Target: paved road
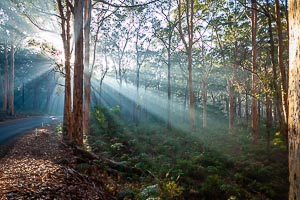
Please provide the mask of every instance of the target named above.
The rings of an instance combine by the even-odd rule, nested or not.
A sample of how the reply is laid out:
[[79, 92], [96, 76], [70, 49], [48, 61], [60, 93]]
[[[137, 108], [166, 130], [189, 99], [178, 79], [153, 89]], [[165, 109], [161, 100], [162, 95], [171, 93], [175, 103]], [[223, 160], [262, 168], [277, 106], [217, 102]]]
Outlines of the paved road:
[[42, 126], [44, 124], [50, 123], [55, 121], [58, 120], [62, 120], [62, 117], [46, 116], [43, 116], [39, 117], [35, 117], [20, 119], [11, 121], [3, 122], [0, 123], [0, 144], [2, 144], [13, 137], [23, 133], [28, 130], [38, 127]]

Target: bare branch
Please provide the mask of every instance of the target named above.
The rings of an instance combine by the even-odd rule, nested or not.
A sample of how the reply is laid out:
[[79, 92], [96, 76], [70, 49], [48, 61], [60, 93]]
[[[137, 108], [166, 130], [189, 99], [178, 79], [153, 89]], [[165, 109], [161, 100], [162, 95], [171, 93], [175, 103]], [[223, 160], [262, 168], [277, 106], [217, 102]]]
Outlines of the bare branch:
[[39, 29], [39, 30], [48, 32], [59, 35], [59, 34], [54, 31], [43, 28], [39, 25], [38, 26], [37, 22], [34, 21], [29, 15], [24, 12], [23, 14], [33, 25]]

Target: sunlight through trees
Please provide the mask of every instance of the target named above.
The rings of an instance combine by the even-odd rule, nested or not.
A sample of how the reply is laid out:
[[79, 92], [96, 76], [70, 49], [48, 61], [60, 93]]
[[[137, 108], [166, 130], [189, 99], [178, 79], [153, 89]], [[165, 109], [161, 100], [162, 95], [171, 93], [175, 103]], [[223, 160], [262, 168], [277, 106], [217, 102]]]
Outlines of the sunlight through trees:
[[[289, 199], [299, 199], [299, 157], [298, 153], [299, 127], [299, 86], [299, 2], [295, 0], [284, 1], [258, 0], [245, 1], [235, 0], [136, 0], [1, 0], [0, 5], [0, 109], [0, 119], [15, 118], [26, 116], [47, 115], [63, 115], [62, 130], [63, 141], [74, 146], [104, 154], [108, 152], [100, 145], [107, 146], [121, 162], [133, 162], [136, 155], [130, 155], [141, 150], [146, 154], [138, 155], [140, 160], [132, 169], [156, 162], [162, 164], [161, 171], [155, 167], [148, 168], [155, 171], [153, 177], [164, 177], [164, 181], [149, 186], [153, 191], [158, 186], [162, 198], [196, 199], [197, 195], [207, 199], [218, 199], [221, 194], [228, 199], [245, 199], [256, 198], [279, 199], [288, 195], [286, 190], [282, 194], [278, 194], [254, 178], [256, 182], [250, 182], [256, 188], [252, 190], [242, 184], [250, 180], [243, 177], [246, 173], [242, 167], [249, 157], [261, 150], [268, 155], [259, 165], [263, 171], [266, 164], [272, 164], [272, 154], [290, 154], [283, 159], [289, 159], [290, 181]], [[241, 155], [237, 169], [228, 169], [228, 165], [213, 160], [207, 161], [207, 147], [219, 151], [224, 151], [234, 158]], [[196, 170], [206, 175], [198, 177], [202, 184], [193, 179], [192, 174], [188, 179], [181, 170], [189, 173]], [[168, 156], [161, 160], [157, 156], [160, 147], [155, 145], [168, 146], [167, 152]], [[207, 193], [208, 188], [220, 186], [218, 195], [214, 196]], [[131, 153], [126, 147], [134, 144], [136, 137], [139, 142], [144, 140], [145, 144], [138, 144]], [[221, 169], [231, 171], [229, 179], [217, 171]], [[283, 168], [275, 173], [284, 174], [288, 170], [286, 162]], [[201, 141], [201, 145], [193, 145], [188, 137]], [[188, 153], [176, 149], [178, 144], [187, 149]], [[285, 181], [275, 179], [277, 185], [287, 185]], [[188, 172], [181, 168], [185, 165], [194, 168]], [[109, 164], [119, 166], [120, 163], [107, 159]], [[120, 149], [129, 154], [121, 156]], [[175, 156], [170, 149], [181, 154]], [[153, 149], [147, 146], [148, 142], [153, 145]], [[281, 165], [274, 161], [275, 168]], [[205, 162], [213, 162], [206, 166]], [[192, 181], [197, 187], [193, 187]]]

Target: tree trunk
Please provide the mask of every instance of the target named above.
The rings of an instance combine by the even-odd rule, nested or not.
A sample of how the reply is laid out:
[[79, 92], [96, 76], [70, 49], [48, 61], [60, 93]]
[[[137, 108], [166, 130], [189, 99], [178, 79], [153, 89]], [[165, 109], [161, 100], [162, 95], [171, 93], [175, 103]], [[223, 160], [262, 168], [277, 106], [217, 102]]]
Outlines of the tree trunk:
[[229, 95], [229, 131], [231, 134], [234, 128], [234, 115], [235, 111], [234, 100], [234, 90], [233, 79], [229, 80], [228, 79]]
[[[186, 11], [182, 12], [182, 5], [181, 0], [179, 0], [178, 5], [178, 13], [179, 17], [178, 22], [180, 37], [182, 41], [184, 44], [185, 48], [188, 58], [188, 80], [189, 100], [189, 111], [190, 125], [190, 129], [192, 132], [195, 131], [195, 126], [194, 101], [194, 97], [192, 71], [192, 66], [193, 62], [192, 53], [194, 41], [194, 13], [195, 15], [194, 5], [195, 1], [194, 0], [190, 0], [186, 1], [185, 10]], [[184, 36], [182, 25], [182, 17], [184, 12], [185, 12], [187, 28], [187, 37]]]
[[171, 38], [169, 34], [169, 48], [167, 49], [168, 55], [167, 61], [168, 69], [168, 99], [167, 116], [167, 127], [170, 131], [171, 129], [171, 46], [170, 48], [171, 42]]
[[[237, 72], [236, 59], [238, 47], [237, 44], [236, 36], [234, 35], [235, 40], [234, 47], [233, 64], [232, 72], [232, 76], [230, 80], [228, 81], [229, 91], [229, 131], [232, 132], [234, 128], [235, 122], [234, 123], [235, 113], [235, 93], [235, 85], [234, 85], [236, 81]], [[236, 19], [235, 20], [236, 22]]]
[[257, 57], [257, 45], [256, 41], [257, 25], [257, 13], [256, 8], [257, 10], [256, 0], [252, 0], [251, 22], [252, 26], [252, 104], [251, 108], [252, 114], [252, 133], [253, 143], [257, 145], [258, 139], [258, 135], [259, 129], [258, 124], [259, 126], [258, 109], [258, 101], [257, 97], [258, 93], [258, 78], [256, 74], [257, 70], [257, 61], [256, 63]]
[[278, 43], [278, 61], [280, 70], [281, 78], [281, 83], [283, 91], [283, 107], [285, 123], [287, 121], [288, 111], [288, 98], [287, 100], [288, 94], [288, 80], [286, 70], [284, 64], [283, 52], [284, 50], [283, 38], [282, 27], [281, 18], [280, 5], [279, 0], [275, 0], [275, 4], [276, 20], [277, 27]]
[[245, 96], [245, 110], [246, 124], [248, 128], [249, 122], [249, 100], [248, 93], [246, 93]]
[[9, 80], [8, 75], [9, 77], [8, 66], [8, 55], [7, 46], [7, 42], [5, 42], [4, 47], [4, 54], [5, 58], [4, 56], [5, 61], [4, 70], [4, 75], [3, 92], [3, 111], [6, 111], [7, 113], [8, 105], [8, 90]]
[[207, 77], [206, 77], [202, 79], [203, 83], [202, 92], [202, 96], [203, 112], [203, 128], [206, 128], [207, 126], [207, 85], [208, 85], [207, 81]]
[[283, 52], [284, 50], [283, 38], [282, 29], [281, 17], [279, 0], [275, 0], [276, 23], [277, 25], [278, 45], [278, 60], [280, 72], [281, 76], [280, 75], [281, 80], [282, 92], [282, 104], [283, 118], [281, 124], [281, 131], [283, 135], [287, 138], [287, 127], [288, 119], [287, 121], [288, 113], [288, 78], [284, 64]]
[[272, 109], [271, 102], [269, 94], [266, 94], [266, 125], [267, 141], [267, 146], [269, 149], [270, 145], [270, 135], [272, 124]]
[[[284, 121], [283, 106], [282, 99], [282, 95], [281, 90], [279, 85], [278, 87], [277, 79], [278, 79], [276, 62], [275, 55], [275, 45], [273, 33], [272, 28], [272, 17], [270, 13], [268, 16], [267, 14], [268, 20], [268, 29], [270, 40], [270, 51], [272, 67], [272, 75], [273, 73], [272, 81], [272, 85], [274, 89], [275, 97], [275, 101], [274, 108], [276, 105], [276, 108], [277, 112], [274, 112], [274, 121], [277, 122], [277, 117], [278, 115], [279, 127], [280, 125], [280, 130], [283, 135], [287, 135], [287, 125]], [[267, 7], [269, 7], [269, 0], [267, 0], [266, 3], [267, 3]], [[268, 12], [271, 13], [271, 11]]]
[[239, 91], [237, 98], [238, 104], [238, 108], [237, 112], [239, 120], [240, 121], [242, 117], [242, 105], [241, 94]]
[[300, 33], [300, 5], [298, 0], [289, 0], [289, 51], [289, 91], [288, 95], [289, 105], [288, 127], [289, 155], [289, 179], [290, 183], [289, 194], [289, 199], [292, 200], [300, 199], [300, 122], [300, 75], [299, 77], [300, 69]]
[[83, 57], [83, 14], [84, 0], [75, 0], [74, 7], [74, 31], [75, 47], [75, 51], [74, 74], [74, 80], [73, 99], [74, 103], [73, 104], [73, 112], [74, 122], [73, 126], [74, 128], [75, 144], [79, 146], [83, 146], [83, 74], [84, 72]]
[[189, 106], [190, 124], [190, 129], [191, 131], [195, 131], [195, 122], [194, 105], [194, 93], [193, 88], [192, 71], [192, 50], [191, 47], [188, 51], [188, 79], [189, 97]]
[[15, 72], [14, 66], [15, 62], [14, 57], [15, 50], [14, 52], [14, 44], [12, 40], [11, 45], [11, 52], [10, 57], [11, 55], [10, 62], [10, 72], [9, 76], [10, 74], [9, 81], [9, 113], [12, 117], [14, 114], [14, 70]]
[[137, 65], [136, 82], [136, 101], [134, 107], [134, 121], [137, 126], [139, 123], [139, 116], [141, 104], [140, 99], [139, 92], [140, 72], [140, 66], [138, 61], [137, 60]]
[[84, 95], [83, 124], [83, 133], [89, 135], [90, 131], [90, 113], [91, 93], [91, 85], [92, 69], [90, 69], [90, 34], [91, 14], [92, 7], [91, 3], [91, 0], [85, 0], [85, 6], [84, 21], [85, 21], [84, 28], [84, 39], [85, 51], [84, 64], [85, 68], [84, 79]]
[[71, 94], [72, 96], [71, 87], [71, 44], [70, 46], [71, 40], [71, 28], [70, 24], [71, 18], [71, 10], [68, 4], [69, 3], [63, 2], [66, 6], [66, 13], [64, 13], [64, 11], [63, 4], [61, 0], [57, 0], [57, 4], [61, 19], [61, 36], [63, 44], [64, 49], [65, 61], [65, 81], [64, 102], [64, 109], [63, 130], [63, 138], [64, 140], [68, 140], [69, 143], [73, 143], [74, 135], [73, 121], [72, 110], [72, 101]]

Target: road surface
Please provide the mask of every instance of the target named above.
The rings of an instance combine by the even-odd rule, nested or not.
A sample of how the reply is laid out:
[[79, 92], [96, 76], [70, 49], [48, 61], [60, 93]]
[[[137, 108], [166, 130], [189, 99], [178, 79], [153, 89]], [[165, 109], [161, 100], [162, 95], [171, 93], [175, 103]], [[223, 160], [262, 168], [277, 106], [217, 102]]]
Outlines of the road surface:
[[41, 116], [39, 117], [33, 117], [15, 120], [0, 123], [0, 144], [2, 144], [14, 137], [23, 133], [28, 130], [38, 127], [42, 126], [42, 125], [50, 123], [58, 120], [62, 120], [62, 117], [46, 116]]

